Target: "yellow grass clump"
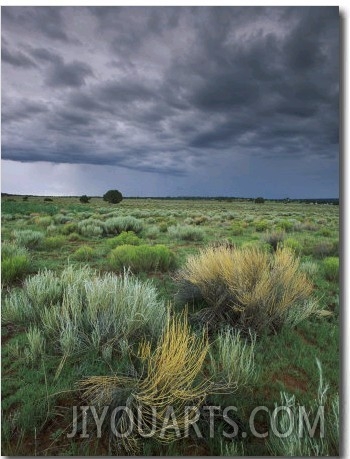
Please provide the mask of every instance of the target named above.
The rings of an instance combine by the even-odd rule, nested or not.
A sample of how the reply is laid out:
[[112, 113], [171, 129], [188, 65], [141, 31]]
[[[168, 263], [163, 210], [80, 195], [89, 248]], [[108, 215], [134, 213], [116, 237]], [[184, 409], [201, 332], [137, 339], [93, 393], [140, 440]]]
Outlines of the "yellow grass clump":
[[[187, 318], [187, 311], [179, 315], [171, 318], [169, 312], [164, 331], [158, 342], [156, 349], [152, 351], [149, 343], [144, 341], [139, 346], [138, 356], [143, 368], [140, 374], [134, 378], [119, 376], [95, 376], [87, 378], [80, 383], [86, 398], [92, 403], [107, 404], [111, 405], [118, 388], [124, 391], [126, 386], [130, 388], [127, 405], [134, 413], [132, 435], [121, 439], [124, 449], [128, 452], [137, 453], [139, 423], [137, 419], [141, 416], [142, 431], [153, 431], [154, 438], [161, 442], [171, 442], [184, 433], [190, 424], [190, 417], [186, 411], [185, 407], [190, 406], [198, 409], [212, 386], [210, 381], [199, 378], [203, 363], [209, 348], [208, 339], [204, 332], [199, 337], [191, 332]], [[123, 413], [118, 425], [122, 428], [127, 425], [126, 417]], [[173, 412], [169, 418], [169, 407]]]
[[[179, 275], [180, 279], [195, 286], [200, 292], [203, 298], [210, 306], [210, 310], [203, 310], [199, 316], [213, 322], [223, 321], [239, 328], [247, 329], [251, 328], [258, 331], [265, 327], [275, 329], [282, 325], [290, 316], [290, 308], [297, 308], [305, 309], [306, 303], [312, 292], [312, 285], [304, 272], [300, 270], [300, 261], [291, 249], [279, 247], [272, 254], [257, 247], [232, 248], [225, 246], [219, 247], [209, 247], [190, 257]], [[306, 307], [312, 312], [315, 308]]]

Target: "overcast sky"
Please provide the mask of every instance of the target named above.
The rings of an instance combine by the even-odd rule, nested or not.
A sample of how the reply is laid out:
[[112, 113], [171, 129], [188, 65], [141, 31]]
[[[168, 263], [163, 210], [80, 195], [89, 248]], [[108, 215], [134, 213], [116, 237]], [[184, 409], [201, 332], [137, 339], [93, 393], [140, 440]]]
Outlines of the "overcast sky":
[[216, 195], [305, 198], [338, 196], [339, 140], [339, 13], [337, 7], [164, 7], [2, 7], [2, 191], [13, 193], [58, 195], [73, 194], [101, 195], [110, 188], [118, 188], [125, 196]]

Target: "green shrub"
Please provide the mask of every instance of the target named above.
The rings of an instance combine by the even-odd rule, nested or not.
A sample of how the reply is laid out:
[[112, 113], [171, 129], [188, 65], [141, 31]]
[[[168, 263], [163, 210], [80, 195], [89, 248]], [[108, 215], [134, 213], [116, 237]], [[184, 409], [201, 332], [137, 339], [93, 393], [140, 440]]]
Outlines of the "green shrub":
[[33, 248], [37, 246], [43, 241], [44, 237], [44, 233], [38, 231], [26, 230], [15, 230], [13, 233], [14, 238], [17, 244], [24, 246], [28, 248]]
[[261, 232], [266, 231], [269, 227], [269, 222], [266, 220], [261, 220], [255, 223], [255, 229], [257, 232]]
[[[53, 218], [55, 223], [58, 224], [64, 224], [68, 222], [70, 222], [71, 218], [67, 216], [62, 213], [61, 214], [55, 214]], [[62, 210], [60, 211], [62, 212]]]
[[114, 248], [118, 246], [125, 245], [140, 245], [141, 241], [141, 239], [132, 231], [122, 231], [119, 235], [113, 238], [109, 239], [108, 240], [107, 242], [110, 247]]
[[322, 264], [324, 273], [326, 278], [327, 279], [331, 281], [337, 281], [339, 277], [339, 258], [337, 257], [328, 257], [323, 260]]
[[58, 227], [56, 225], [52, 224], [50, 224], [46, 229], [47, 234], [54, 234], [58, 232]]
[[37, 217], [34, 219], [35, 223], [36, 224], [40, 226], [47, 227], [52, 223], [52, 217], [48, 216], [45, 216], [41, 217]]
[[252, 240], [251, 241], [243, 242], [241, 247], [247, 249], [257, 249], [259, 248], [264, 250], [268, 252], [271, 251], [271, 247], [270, 245], [266, 243], [262, 243], [258, 241]]
[[16, 219], [16, 216], [13, 214], [8, 214], [2, 213], [1, 218], [2, 221], [12, 221]]
[[31, 363], [35, 362], [44, 355], [45, 351], [45, 347], [46, 343], [42, 332], [36, 327], [31, 326], [26, 334], [28, 345], [25, 349], [25, 356], [27, 361]]
[[332, 235], [332, 231], [328, 228], [323, 228], [318, 231], [318, 233], [319, 235], [325, 237], [331, 237]]
[[116, 204], [122, 201], [123, 197], [121, 193], [117, 190], [108, 190], [103, 196], [103, 200], [113, 204]]
[[301, 270], [310, 276], [313, 277], [318, 273], [319, 269], [319, 265], [315, 262], [311, 260], [306, 260], [302, 262], [300, 266]]
[[149, 246], [147, 245], [134, 246], [130, 245], [123, 245], [113, 249], [109, 256], [109, 261], [112, 268], [120, 271], [126, 268], [130, 268], [134, 272], [138, 272], [143, 271], [147, 272], [152, 271], [166, 271], [174, 266], [175, 262], [175, 258], [173, 253], [166, 246], [162, 245]]
[[241, 337], [240, 331], [235, 331], [229, 327], [220, 331], [209, 352], [209, 370], [212, 380], [216, 382], [218, 386], [229, 387], [241, 387], [246, 385], [254, 380], [256, 375], [255, 370], [254, 358], [255, 336], [251, 336], [251, 342], [249, 343]]
[[124, 231], [132, 231], [135, 233], [139, 233], [142, 231], [143, 227], [142, 221], [134, 217], [128, 216], [123, 217], [116, 217], [107, 219], [104, 223], [104, 229], [107, 234], [118, 234]]
[[27, 250], [23, 247], [19, 247], [14, 244], [7, 243], [3, 243], [1, 249], [1, 280], [2, 284], [6, 285], [22, 277], [28, 272], [29, 266], [29, 255]]
[[92, 212], [88, 211], [83, 211], [85, 212], [80, 212], [79, 217], [80, 215], [80, 219], [90, 219], [92, 216], [93, 215]]
[[72, 232], [74, 233], [70, 233], [67, 237], [67, 240], [70, 241], [76, 241], [81, 240], [81, 235], [75, 232]]
[[89, 202], [91, 198], [92, 197], [88, 197], [87, 195], [82, 195], [79, 199], [81, 203], [89, 203]]
[[29, 301], [29, 303], [35, 305], [32, 313], [32, 317], [36, 317], [40, 315], [43, 308], [52, 306], [56, 304], [61, 300], [63, 292], [63, 284], [54, 272], [45, 269], [37, 274], [25, 279], [23, 289], [26, 297]]
[[191, 224], [193, 224], [197, 226], [207, 222], [208, 220], [208, 218], [204, 216], [196, 216], [191, 218]]
[[243, 234], [244, 229], [242, 225], [238, 223], [234, 223], [231, 228], [231, 232], [233, 236], [239, 236]]
[[177, 240], [194, 241], [203, 241], [205, 237], [205, 233], [203, 229], [199, 227], [195, 227], [188, 225], [178, 225], [174, 226], [170, 226], [168, 229], [168, 233], [170, 237]]
[[297, 239], [293, 238], [288, 238], [284, 240], [284, 246], [289, 248], [293, 250], [298, 253], [300, 253], [302, 250], [302, 246], [300, 242]]
[[229, 220], [233, 220], [238, 218], [239, 216], [240, 215], [236, 212], [231, 212], [231, 211], [226, 214], [226, 219]]
[[[107, 345], [117, 349], [123, 341], [129, 347], [128, 339], [135, 335], [140, 339], [147, 337], [157, 337], [161, 334], [165, 321], [165, 305], [159, 300], [155, 289], [150, 282], [142, 282], [128, 274], [117, 276], [109, 274], [99, 277], [97, 273], [87, 267], [76, 269], [70, 266], [59, 275], [50, 271], [44, 271], [26, 280], [22, 290], [15, 290], [4, 298], [2, 317], [4, 323], [14, 323], [26, 326], [32, 331], [28, 337], [35, 345], [36, 350], [40, 348], [41, 337], [46, 341], [46, 353], [69, 355], [77, 352], [90, 352], [92, 348], [102, 352]], [[34, 352], [36, 358], [38, 353]]]
[[60, 228], [60, 232], [65, 235], [69, 235], [70, 234], [78, 231], [78, 224], [74, 222], [70, 222], [66, 223]]
[[94, 249], [89, 246], [85, 245], [83, 245], [76, 250], [73, 255], [73, 258], [80, 261], [88, 261], [94, 258], [95, 254], [95, 253]]
[[298, 225], [297, 229], [295, 226], [294, 230], [299, 231], [317, 231], [318, 228], [317, 227], [314, 223], [308, 220], [302, 222], [300, 226]]
[[289, 232], [293, 229], [293, 223], [288, 220], [280, 220], [277, 225], [277, 227], [284, 231]]
[[312, 251], [313, 255], [317, 258], [323, 258], [334, 255], [334, 245], [330, 242], [326, 242], [322, 241], [317, 243], [313, 246]]
[[259, 197], [255, 198], [254, 202], [260, 204], [264, 203], [265, 201], [266, 200], [262, 197]]
[[160, 232], [159, 227], [154, 225], [149, 227], [145, 230], [145, 236], [148, 238], [146, 239], [155, 240], [159, 237]]
[[100, 237], [103, 235], [104, 229], [104, 225], [102, 221], [93, 219], [85, 219], [87, 220], [83, 220], [78, 223], [78, 231], [79, 231], [81, 235], [88, 237]]
[[246, 215], [244, 219], [244, 223], [246, 223], [248, 227], [251, 224], [249, 223], [254, 223], [255, 218], [254, 217], [253, 215]]
[[43, 247], [47, 249], [54, 249], [62, 247], [65, 243], [66, 242], [66, 238], [63, 236], [61, 236], [57, 235], [59, 236], [46, 237], [43, 243]]
[[164, 233], [168, 231], [168, 224], [165, 222], [161, 222], [159, 225], [159, 229], [161, 233]]

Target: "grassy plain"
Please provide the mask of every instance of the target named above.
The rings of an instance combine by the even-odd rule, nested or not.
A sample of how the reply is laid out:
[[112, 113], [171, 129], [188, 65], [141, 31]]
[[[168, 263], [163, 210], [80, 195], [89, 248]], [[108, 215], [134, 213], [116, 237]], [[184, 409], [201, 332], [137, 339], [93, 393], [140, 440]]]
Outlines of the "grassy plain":
[[[63, 283], [61, 273], [68, 269], [78, 270], [85, 265], [97, 271], [107, 285], [110, 273], [120, 275], [130, 265], [133, 279], [147, 283], [154, 307], [162, 308], [171, 303], [172, 314], [183, 311], [184, 305], [177, 301], [179, 286], [177, 273], [185, 264], [189, 256], [210, 245], [220, 245], [224, 241], [231, 247], [257, 247], [272, 253], [278, 243], [291, 248], [300, 259], [301, 267], [312, 283], [321, 313], [309, 317], [294, 327], [285, 326], [276, 333], [267, 332], [258, 337], [254, 347], [255, 377], [237, 389], [211, 395], [205, 403], [223, 407], [236, 406], [240, 425], [246, 430], [250, 414], [255, 407], [264, 405], [273, 411], [282, 391], [294, 395], [300, 405], [311, 407], [317, 397], [320, 379], [316, 358], [321, 362], [324, 380], [329, 386], [327, 393], [330, 399], [339, 393], [340, 363], [339, 313], [339, 206], [270, 202], [262, 204], [246, 201], [125, 199], [118, 205], [109, 204], [98, 198], [92, 198], [88, 204], [81, 204], [77, 198], [53, 198], [49, 202], [40, 197], [30, 197], [26, 202], [20, 197], [2, 198], [2, 237], [3, 251], [2, 270], [3, 304], [15, 295], [29, 294], [34, 287], [30, 277], [49, 269], [54, 274], [47, 288]], [[102, 455], [112, 453], [108, 438], [83, 437], [66, 438], [72, 423], [72, 406], [85, 405], [77, 383], [83, 378], [103, 375], [130, 374], [134, 355], [143, 335], [133, 330], [118, 341], [118, 335], [103, 343], [103, 348], [88, 346], [64, 353], [62, 333], [56, 337], [62, 348], [58, 349], [54, 339], [38, 333], [41, 317], [27, 321], [26, 310], [21, 320], [18, 314], [11, 315], [5, 307], [2, 329], [2, 432], [4, 455]], [[139, 455], [269, 455], [271, 451], [268, 439], [255, 438], [251, 433], [232, 442], [219, 435], [223, 422], [216, 424], [218, 434], [213, 437], [197, 438], [193, 435], [186, 439], [161, 444], [152, 439], [143, 441]], [[270, 422], [265, 411], [256, 416], [257, 430], [267, 430]], [[190, 316], [202, 306], [191, 301], [187, 306]], [[74, 336], [65, 331], [65, 343], [74, 343]], [[210, 370], [210, 361], [203, 361], [204, 373]], [[333, 444], [328, 451], [332, 456], [339, 453]], [[115, 327], [107, 332], [117, 334], [119, 329]]]

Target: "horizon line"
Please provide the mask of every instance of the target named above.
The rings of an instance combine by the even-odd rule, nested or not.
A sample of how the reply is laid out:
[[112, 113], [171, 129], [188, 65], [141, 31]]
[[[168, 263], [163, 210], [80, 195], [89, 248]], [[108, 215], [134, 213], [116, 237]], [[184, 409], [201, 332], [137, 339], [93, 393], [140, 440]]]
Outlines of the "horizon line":
[[[278, 198], [276, 197], [272, 198], [268, 198], [261, 195], [257, 196], [246, 196], [218, 195], [212, 196], [214, 195], [191, 195], [157, 196], [127, 196], [123, 195], [123, 199], [234, 199], [253, 200], [259, 197], [262, 197], [266, 200], [274, 201], [275, 200], [279, 201], [308, 200], [340, 200], [339, 196], [337, 197], [313, 197], [309, 198], [305, 197], [293, 197], [295, 198], [285, 197]], [[26, 196], [31, 197], [46, 198], [44, 197], [53, 198], [79, 198], [83, 195], [48, 195], [26, 194], [8, 193], [2, 191], [1, 194], [2, 197], [11, 196], [25, 197]], [[88, 197], [92, 198], [103, 198], [103, 195], [94, 195]]]

